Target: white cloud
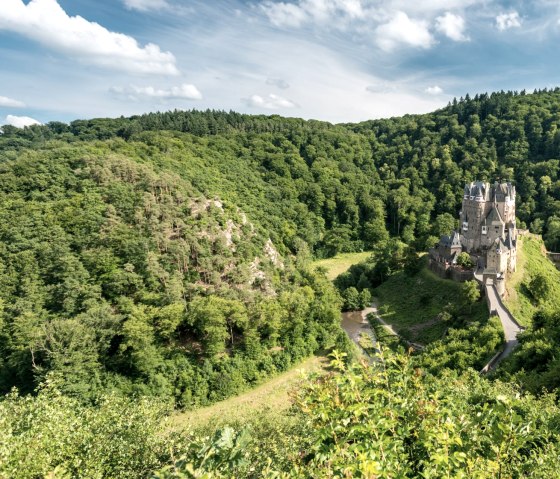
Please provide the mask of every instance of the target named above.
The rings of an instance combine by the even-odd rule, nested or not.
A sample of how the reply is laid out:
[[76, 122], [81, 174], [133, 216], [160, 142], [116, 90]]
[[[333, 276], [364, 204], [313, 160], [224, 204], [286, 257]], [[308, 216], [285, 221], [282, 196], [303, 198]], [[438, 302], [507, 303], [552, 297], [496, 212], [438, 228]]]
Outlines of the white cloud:
[[443, 93], [443, 89], [439, 86], [438, 85], [434, 85], [429, 87], [424, 90], [425, 92], [431, 95], [439, 95]]
[[269, 19], [271, 23], [279, 27], [299, 27], [306, 23], [318, 22], [319, 23], [327, 23], [334, 18], [338, 21], [332, 26], [341, 27], [341, 20], [351, 20], [365, 17], [365, 11], [362, 5], [362, 0], [299, 0], [295, 3], [281, 2], [276, 2], [272, 0], [265, 0], [260, 7], [265, 14]]
[[488, 3], [487, 0], [423, 0], [414, 2], [410, 0], [392, 0], [388, 2], [384, 2], [385, 5], [389, 5], [391, 8], [405, 11], [410, 14], [413, 13], [425, 13], [423, 14], [435, 13], [443, 11], [460, 10], [468, 8], [478, 4]]
[[31, 0], [27, 5], [21, 0], [2, 0], [2, 7], [0, 11], [0, 30], [12, 31], [37, 41], [51, 48], [64, 52], [85, 62], [127, 72], [174, 75], [178, 74], [175, 57], [171, 52], [163, 52], [157, 45], [151, 43], [141, 47], [135, 39], [127, 35], [110, 31], [95, 22], [90, 22], [80, 16], [68, 16], [56, 0]]
[[376, 30], [377, 41], [380, 48], [386, 51], [390, 51], [396, 48], [399, 44], [403, 44], [424, 49], [430, 48], [433, 44], [434, 40], [428, 29], [427, 21], [417, 20], [410, 19], [406, 13], [398, 11], [389, 22], [379, 26]]
[[496, 27], [501, 31], [508, 30], [506, 29], [521, 27], [521, 19], [517, 11], [514, 11], [510, 13], [502, 13], [496, 17]]
[[466, 41], [470, 39], [465, 34], [465, 19], [459, 15], [454, 14], [450, 12], [446, 12], [444, 15], [436, 18], [436, 30], [442, 33], [454, 41]]
[[185, 83], [179, 86], [173, 87], [166, 89], [158, 89], [151, 86], [144, 87], [140, 87], [132, 85], [126, 88], [118, 87], [111, 88], [111, 91], [116, 94], [133, 100], [137, 100], [142, 97], [154, 98], [164, 100], [171, 100], [175, 99], [186, 100], [202, 100], [202, 95], [195, 85]]
[[299, 6], [287, 3], [276, 3], [269, 1], [265, 1], [261, 7], [273, 25], [280, 27], [298, 27], [310, 19], [306, 11]]
[[169, 5], [166, 0], [123, 0], [126, 7], [131, 10], [137, 10], [143, 12], [153, 10], [161, 10], [169, 8]]
[[275, 86], [281, 89], [286, 89], [290, 88], [290, 87], [289, 83], [282, 79], [279, 79], [269, 78], [266, 80], [266, 84], [269, 85]]
[[36, 125], [40, 125], [40, 122], [32, 118], [25, 116], [21, 116], [7, 115], [3, 123], [5, 125], [11, 125], [18, 128], [23, 128], [27, 126]]
[[18, 108], [25, 107], [24, 103], [7, 97], [1, 96], [0, 97], [0, 107], [5, 107]]
[[249, 98], [244, 100], [244, 101], [248, 106], [256, 108], [272, 109], [295, 108], [298, 106], [292, 101], [275, 94], [270, 94], [264, 97], [257, 95], [253, 95]]

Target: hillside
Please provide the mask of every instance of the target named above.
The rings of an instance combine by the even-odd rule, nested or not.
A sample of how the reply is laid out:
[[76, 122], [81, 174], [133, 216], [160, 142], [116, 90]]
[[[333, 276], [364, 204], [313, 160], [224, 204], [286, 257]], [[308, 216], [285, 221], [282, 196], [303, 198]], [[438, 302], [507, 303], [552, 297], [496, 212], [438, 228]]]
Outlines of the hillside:
[[371, 121], [355, 125], [332, 125], [321, 122], [210, 111], [155, 113], [131, 118], [82, 120], [69, 124], [53, 123], [21, 130], [5, 126], [0, 148], [7, 159], [27, 148], [35, 149], [54, 140], [81, 144], [98, 141], [107, 142], [125, 154], [138, 147], [141, 159], [161, 169], [171, 169], [188, 180], [208, 198], [216, 195], [234, 204], [269, 230], [272, 240], [280, 250], [296, 251], [302, 238], [318, 256], [370, 249], [370, 245], [384, 239], [387, 232], [422, 250], [442, 232], [446, 232], [459, 207], [463, 183], [476, 179], [510, 178], [517, 184], [519, 220], [535, 233], [542, 234], [550, 250], [557, 249], [560, 231], [557, 213], [559, 204], [560, 89], [528, 93], [522, 92], [500, 92], [462, 99], [434, 113]]
[[544, 389], [551, 391], [560, 386], [558, 374], [559, 367], [560, 339], [559, 321], [560, 315], [560, 273], [551, 261], [546, 257], [544, 245], [540, 238], [532, 236], [525, 236], [522, 243], [521, 256], [522, 262], [508, 289], [508, 307], [529, 327], [519, 338], [519, 346], [508, 360], [502, 367], [501, 377], [520, 383], [528, 390], [538, 393]]
[[[541, 239], [533, 236], [524, 236], [520, 238], [518, 250], [518, 268], [508, 283], [506, 304], [514, 316], [522, 325], [527, 326], [531, 324], [533, 317], [540, 307], [560, 307], [560, 273], [545, 254], [546, 249]], [[541, 297], [535, 297], [534, 290], [532, 293], [531, 282], [537, 277], [545, 278], [544, 282], [546, 290]]]
[[471, 307], [462, 305], [462, 297], [461, 284], [448, 280], [440, 279], [425, 267], [417, 274], [412, 276], [402, 272], [393, 275], [385, 282], [375, 289], [375, 294], [379, 299], [379, 308], [383, 319], [395, 327], [401, 336], [410, 341], [425, 344], [441, 338], [446, 330], [456, 322], [486, 322], [488, 318], [488, 310], [486, 304], [479, 302]]
[[168, 170], [156, 170], [156, 162], [142, 160], [143, 149], [116, 144], [112, 141], [69, 145], [55, 142], [46, 147], [21, 152], [13, 159], [4, 158], [0, 166], [0, 252], [0, 294], [3, 308], [0, 326], [0, 389], [6, 391], [15, 386], [28, 393], [48, 378], [69, 394], [91, 399], [104, 389], [116, 389], [129, 394], [156, 395], [173, 400], [178, 407], [190, 407], [230, 396], [322, 348], [333, 346], [340, 336], [338, 299], [328, 281], [290, 258], [282, 258], [260, 225], [250, 222], [242, 209], [218, 197], [205, 197], [189, 181]]

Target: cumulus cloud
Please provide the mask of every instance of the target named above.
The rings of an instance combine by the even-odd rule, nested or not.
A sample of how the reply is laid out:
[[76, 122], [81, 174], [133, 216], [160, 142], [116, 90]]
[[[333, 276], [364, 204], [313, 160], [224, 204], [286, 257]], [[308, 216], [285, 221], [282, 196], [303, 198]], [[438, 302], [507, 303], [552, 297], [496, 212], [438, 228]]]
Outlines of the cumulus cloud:
[[281, 2], [277, 2], [270, 0], [265, 0], [261, 5], [261, 9], [269, 19], [271, 23], [279, 27], [299, 27], [306, 23], [315, 22], [325, 23], [335, 17], [340, 21], [342, 19], [350, 19], [363, 18], [365, 14], [361, 0], [299, 0], [295, 3]]
[[40, 125], [40, 122], [30, 117], [25, 116], [21, 116], [7, 115], [5, 119], [2, 124], [7, 125], [11, 125], [18, 128], [23, 128], [27, 126], [36, 125]]
[[398, 11], [389, 22], [381, 25], [376, 30], [377, 42], [380, 48], [386, 51], [394, 50], [400, 44], [426, 49], [431, 47], [435, 41], [428, 29], [427, 22], [420, 20], [414, 20], [408, 17], [406, 13]]
[[460, 42], [469, 40], [468, 36], [465, 35], [465, 19], [459, 15], [454, 14], [450, 12], [446, 12], [445, 14], [436, 18], [436, 30], [442, 33], [452, 40]]
[[514, 11], [510, 13], [502, 13], [496, 17], [496, 26], [498, 30], [502, 31], [513, 28], [521, 27], [521, 19], [517, 11]]
[[443, 93], [443, 89], [439, 86], [438, 85], [434, 85], [429, 87], [424, 90], [425, 92], [431, 95], [439, 95]]
[[123, 0], [126, 7], [131, 10], [137, 10], [143, 12], [153, 10], [161, 10], [169, 8], [169, 5], [166, 0]]
[[25, 105], [23, 102], [6, 97], [2, 96], [0, 96], [0, 107], [5, 107], [18, 108], [25, 107]]
[[265, 81], [267, 85], [275, 86], [281, 89], [286, 89], [290, 88], [290, 85], [286, 81], [282, 79], [277, 79], [269, 78]]
[[132, 85], [126, 88], [120, 87], [115, 87], [111, 88], [111, 91], [116, 94], [132, 100], [138, 100], [143, 97], [165, 100], [202, 100], [202, 95], [195, 85], [184, 83], [184, 84], [166, 89], [159, 89], [151, 86], [141, 87]]
[[127, 35], [110, 31], [98, 24], [87, 20], [80, 16], [69, 16], [61, 7], [56, 0], [31, 0], [27, 5], [21, 0], [2, 0], [2, 6], [0, 10], [0, 30], [12, 31], [39, 42], [50, 48], [61, 51], [88, 63], [128, 72], [154, 74], [176, 75], [178, 72], [174, 55], [169, 52], [163, 52], [157, 45], [150, 43], [141, 47], [135, 39]]
[[278, 109], [295, 108], [298, 106], [292, 101], [272, 93], [264, 97], [257, 95], [253, 95], [249, 98], [244, 100], [244, 101], [248, 106], [256, 108], [273, 109]]

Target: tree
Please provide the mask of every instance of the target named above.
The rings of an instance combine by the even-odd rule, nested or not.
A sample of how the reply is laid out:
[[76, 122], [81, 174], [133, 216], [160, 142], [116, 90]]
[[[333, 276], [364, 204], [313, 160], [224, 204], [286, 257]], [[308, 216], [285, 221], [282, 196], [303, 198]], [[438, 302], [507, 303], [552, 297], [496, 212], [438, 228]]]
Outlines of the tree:
[[462, 252], [458, 255], [457, 260], [457, 264], [465, 269], [471, 269], [475, 266], [470, 256], [467, 252]]
[[438, 215], [435, 220], [434, 231], [434, 235], [439, 238], [444, 235], [448, 235], [455, 230], [456, 226], [456, 220], [454, 216], [449, 213], [444, 213]]
[[355, 311], [361, 309], [360, 292], [353, 286], [346, 289], [343, 293], [344, 305], [344, 309], [347, 311]]
[[472, 305], [479, 300], [481, 295], [478, 283], [475, 279], [462, 283], [461, 287], [461, 291], [462, 301], [464, 305], [469, 307], [469, 312], [472, 311]]
[[372, 297], [371, 293], [369, 289], [363, 289], [359, 294], [359, 309], [363, 310], [364, 309], [370, 306], [371, 306]]
[[551, 281], [548, 276], [543, 273], [538, 273], [531, 279], [528, 285], [528, 288], [533, 298], [539, 302], [544, 302], [547, 298], [552, 288]]

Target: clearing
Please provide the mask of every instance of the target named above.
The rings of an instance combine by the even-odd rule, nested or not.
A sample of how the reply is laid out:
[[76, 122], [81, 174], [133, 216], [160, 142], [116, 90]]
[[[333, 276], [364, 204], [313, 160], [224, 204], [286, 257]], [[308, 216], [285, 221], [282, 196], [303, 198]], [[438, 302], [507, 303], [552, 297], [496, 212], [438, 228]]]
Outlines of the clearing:
[[338, 276], [348, 270], [353, 265], [367, 260], [371, 256], [372, 252], [360, 252], [358, 253], [345, 253], [339, 254], [331, 258], [320, 260], [314, 262], [314, 267], [321, 267], [326, 269], [328, 279], [332, 281]]
[[193, 429], [208, 425], [212, 427], [246, 421], [258, 415], [262, 417], [271, 414], [276, 414], [286, 411], [291, 405], [290, 394], [308, 373], [326, 372], [330, 361], [324, 356], [314, 356], [298, 364], [291, 369], [244, 393], [206, 407], [175, 414], [171, 419], [173, 429], [180, 430], [187, 428]]
[[[411, 276], [402, 271], [393, 275], [385, 282], [375, 289], [374, 294], [379, 300], [378, 312], [382, 319], [393, 327], [399, 335], [409, 341], [424, 344], [440, 339], [449, 325], [437, 317], [449, 303], [456, 304], [461, 296], [461, 284], [453, 281], [440, 278], [424, 267], [418, 274]], [[470, 312], [465, 311], [463, 315], [468, 315], [468, 320], [485, 322], [488, 318], [488, 310], [485, 301], [480, 301], [473, 305]]]

